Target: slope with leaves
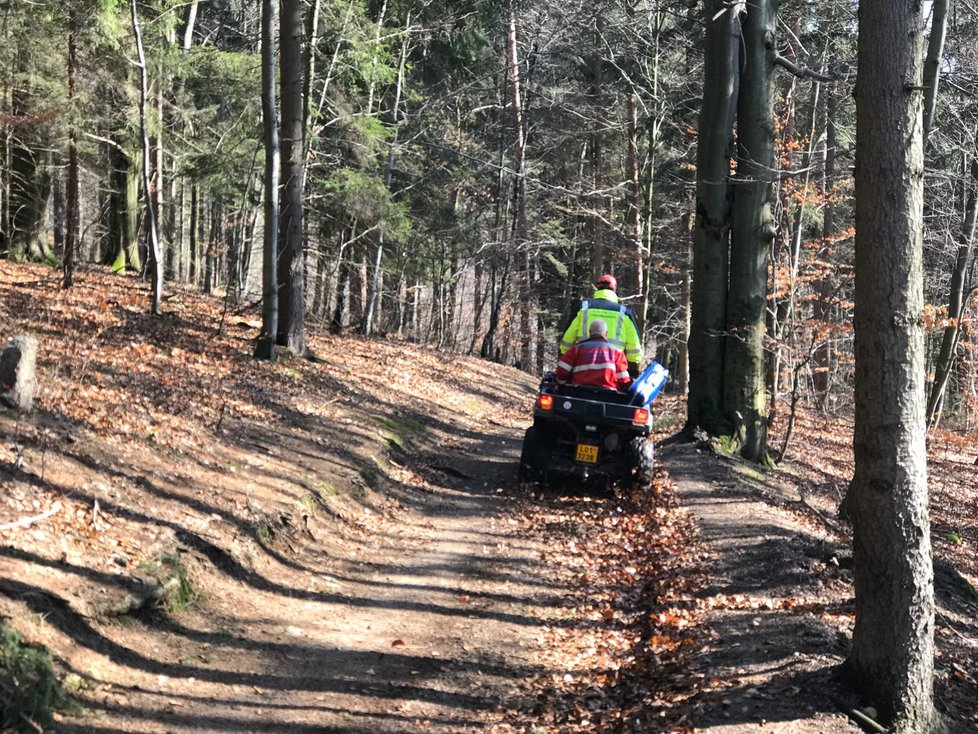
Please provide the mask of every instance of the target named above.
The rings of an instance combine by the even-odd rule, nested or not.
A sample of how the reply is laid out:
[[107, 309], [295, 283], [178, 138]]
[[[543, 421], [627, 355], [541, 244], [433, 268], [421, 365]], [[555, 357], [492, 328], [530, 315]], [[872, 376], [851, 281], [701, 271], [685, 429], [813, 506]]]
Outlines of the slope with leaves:
[[[137, 279], [86, 268], [79, 273], [78, 287], [64, 293], [49, 268], [4, 262], [0, 267], [0, 340], [27, 331], [41, 338], [37, 408], [27, 416], [0, 415], [0, 609], [29, 640], [56, 651], [66, 683], [89, 710], [85, 719], [64, 718], [63, 731], [100, 731], [97, 718], [113, 731], [209, 731], [217, 720], [234, 730], [299, 731], [313, 716], [339, 724], [353, 716], [369, 732], [431, 711], [449, 732], [470, 705], [470, 719], [489, 706], [478, 696], [450, 691], [514, 675], [501, 663], [450, 674], [452, 663], [438, 652], [472, 616], [485, 619], [482, 635], [509, 635], [523, 617], [481, 607], [503, 604], [484, 570], [464, 577], [469, 564], [528, 565], [504, 544], [473, 557], [469, 549], [490, 531], [495, 473], [512, 471], [513, 457], [495, 456], [499, 433], [514, 430], [529, 398], [530, 382], [521, 372], [476, 360], [454, 359], [411, 344], [314, 335], [311, 342], [322, 363], [287, 356], [270, 365], [251, 361], [249, 343], [258, 332], [251, 315], [226, 312], [220, 301], [177, 290], [158, 320], [143, 314], [147, 287]], [[506, 647], [493, 637], [481, 648], [458, 656], [502, 655]], [[449, 486], [453, 475], [475, 476], [483, 482], [457, 491]], [[455, 456], [474, 454], [478, 470], [459, 471]], [[269, 691], [289, 690], [288, 702], [272, 706]], [[377, 670], [396, 683], [377, 693]], [[456, 576], [464, 593], [437, 589]], [[391, 705], [413, 713], [390, 718]]]

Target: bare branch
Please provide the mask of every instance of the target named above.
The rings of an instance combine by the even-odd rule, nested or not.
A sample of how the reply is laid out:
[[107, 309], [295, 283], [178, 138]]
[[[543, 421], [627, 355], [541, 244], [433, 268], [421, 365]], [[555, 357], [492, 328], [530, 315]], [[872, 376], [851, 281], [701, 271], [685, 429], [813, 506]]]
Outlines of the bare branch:
[[773, 58], [774, 64], [783, 67], [798, 78], [810, 78], [822, 82], [832, 82], [841, 80], [831, 76], [824, 75], [814, 71], [808, 67], [798, 65], [780, 54], [774, 53]]
[[42, 521], [56, 514], [62, 509], [62, 505], [60, 501], [56, 501], [50, 509], [38, 515], [23, 518], [19, 520], [0, 525], [0, 531], [6, 531], [18, 528], [25, 528]]

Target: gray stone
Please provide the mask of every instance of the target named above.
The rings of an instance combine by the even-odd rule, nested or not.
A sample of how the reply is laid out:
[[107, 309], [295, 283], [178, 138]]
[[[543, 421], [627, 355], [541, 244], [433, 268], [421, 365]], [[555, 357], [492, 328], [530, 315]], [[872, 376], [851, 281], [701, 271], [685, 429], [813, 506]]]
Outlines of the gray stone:
[[0, 402], [7, 407], [22, 411], [30, 411], [37, 385], [35, 370], [38, 342], [33, 336], [19, 335], [14, 337], [0, 355]]

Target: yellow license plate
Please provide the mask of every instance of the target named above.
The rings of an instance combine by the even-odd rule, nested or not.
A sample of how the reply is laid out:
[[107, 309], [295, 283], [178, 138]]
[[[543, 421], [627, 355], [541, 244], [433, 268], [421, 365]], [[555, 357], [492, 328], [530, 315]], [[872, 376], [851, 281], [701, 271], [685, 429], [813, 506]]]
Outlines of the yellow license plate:
[[578, 444], [576, 448], [576, 461], [580, 462], [596, 464], [598, 459], [598, 446], [583, 444]]

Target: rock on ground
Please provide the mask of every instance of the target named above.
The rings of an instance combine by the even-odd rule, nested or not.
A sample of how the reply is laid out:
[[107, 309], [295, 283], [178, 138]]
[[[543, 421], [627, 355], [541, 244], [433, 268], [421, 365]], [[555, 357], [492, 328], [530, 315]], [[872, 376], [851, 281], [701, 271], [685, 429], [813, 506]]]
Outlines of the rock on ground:
[[0, 355], [0, 403], [9, 408], [27, 412], [32, 407], [36, 384], [35, 366], [38, 343], [33, 336], [19, 335], [14, 337]]

